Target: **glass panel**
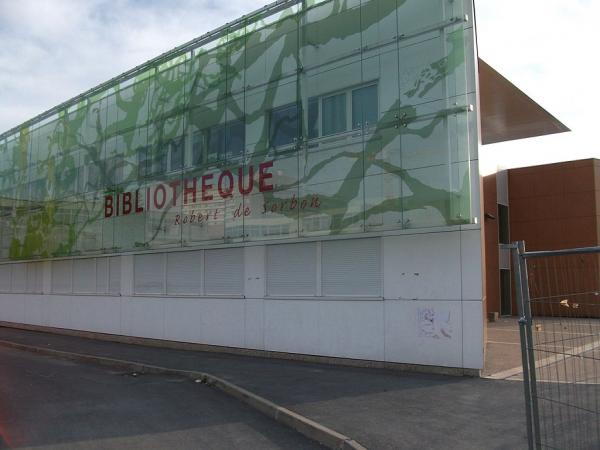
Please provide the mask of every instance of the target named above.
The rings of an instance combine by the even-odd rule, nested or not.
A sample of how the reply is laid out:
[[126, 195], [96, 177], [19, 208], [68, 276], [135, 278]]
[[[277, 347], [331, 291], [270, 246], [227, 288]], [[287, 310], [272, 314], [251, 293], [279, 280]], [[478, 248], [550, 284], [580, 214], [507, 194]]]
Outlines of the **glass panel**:
[[298, 237], [298, 217], [301, 205], [298, 195], [298, 188], [294, 187], [289, 189], [276, 191], [257, 193], [251, 195], [248, 200], [250, 215], [246, 217], [244, 223], [246, 239], [250, 241], [270, 239], [287, 238]]
[[278, 147], [288, 145], [293, 143], [297, 140], [298, 132], [298, 108], [296, 103], [284, 106], [272, 110], [270, 114], [269, 123], [269, 141], [271, 147]]
[[252, 87], [256, 87], [268, 82], [275, 81], [288, 76], [295, 76], [298, 64], [297, 60], [298, 44], [297, 19], [294, 15], [280, 21], [262, 26], [262, 24], [255, 24], [259, 29], [248, 34], [246, 48], [246, 85]]
[[226, 142], [226, 127], [223, 125], [203, 130], [204, 138], [204, 142], [205, 148], [204, 152], [206, 155], [206, 163], [212, 163], [218, 161], [224, 160], [225, 156]]
[[[180, 220], [177, 226], [181, 228], [183, 245], [193, 245], [199, 243], [222, 243], [225, 237], [225, 203], [218, 190], [220, 171], [210, 168], [203, 168], [186, 174], [182, 183], [184, 190]], [[225, 180], [222, 180], [222, 188]]]
[[[277, 123], [270, 120], [274, 110], [285, 107], [289, 107], [292, 118], [291, 128], [287, 133], [288, 137], [293, 134], [293, 123], [297, 123], [297, 111], [295, 111], [297, 98], [297, 84], [294, 77], [294, 80], [286, 79], [272, 83], [265, 87], [250, 90], [246, 92], [245, 102], [246, 138], [246, 155], [266, 153], [273, 146], [270, 140], [271, 135], [271, 126], [274, 130], [278, 130]], [[295, 138], [298, 134], [298, 128], [296, 124], [295, 133]]]
[[343, 93], [323, 98], [322, 103], [322, 134], [326, 135], [343, 132], [347, 130], [346, 117], [347, 112], [346, 107], [346, 92]]
[[315, 138], [319, 136], [319, 103], [318, 98], [314, 97], [308, 99], [308, 111], [307, 134], [309, 139]]
[[178, 137], [170, 141], [170, 171], [177, 171], [182, 169], [184, 160], [184, 148], [185, 150], [184, 141], [184, 137]]
[[138, 157], [138, 178], [143, 179], [151, 174], [151, 165], [150, 146], [143, 146], [138, 149], [137, 153]]
[[198, 167], [203, 164], [204, 160], [203, 153], [204, 155], [204, 137], [202, 131], [194, 131], [192, 137], [192, 159], [191, 163], [192, 167]]
[[357, 129], [365, 127], [377, 122], [379, 113], [378, 109], [377, 86], [375, 85], [372, 85], [357, 89], [352, 91], [352, 116], [353, 128]]
[[302, 40], [301, 65], [306, 69], [325, 64], [341, 57], [360, 56], [361, 42], [361, 9], [357, 7], [358, 1], [346, 1], [342, 2], [327, 2], [308, 10], [304, 16], [304, 25], [301, 31]]
[[311, 0], [229, 26], [212, 42], [173, 58], [68, 107], [45, 120], [3, 138], [0, 147], [0, 258], [81, 254], [296, 237], [472, 223], [479, 197], [477, 179], [477, 117], [467, 106], [476, 104], [473, 23], [461, 20], [470, 10], [470, 3], [460, 0], [349, 0], [343, 1]]
[[304, 236], [336, 234], [362, 231], [364, 227], [364, 196], [362, 178], [346, 178], [348, 179], [313, 185], [303, 185], [300, 189], [299, 195], [300, 223], [300, 234]]
[[365, 221], [367, 230], [392, 229], [403, 228], [402, 196], [402, 183], [401, 178], [398, 174], [388, 173], [377, 175], [365, 177]]
[[366, 1], [362, 0], [361, 5], [362, 46], [367, 48], [389, 42], [395, 40], [398, 33], [397, 26], [397, 2], [386, 0], [370, 0]]
[[228, 122], [227, 127], [226, 139], [227, 157], [229, 159], [242, 157], [244, 153], [245, 143], [245, 123], [243, 119], [241, 119]]
[[118, 128], [120, 131], [129, 130], [137, 126], [139, 127], [146, 125], [148, 119], [148, 115], [150, 92], [150, 80], [146, 79], [135, 83], [116, 92], [116, 102], [118, 109]]

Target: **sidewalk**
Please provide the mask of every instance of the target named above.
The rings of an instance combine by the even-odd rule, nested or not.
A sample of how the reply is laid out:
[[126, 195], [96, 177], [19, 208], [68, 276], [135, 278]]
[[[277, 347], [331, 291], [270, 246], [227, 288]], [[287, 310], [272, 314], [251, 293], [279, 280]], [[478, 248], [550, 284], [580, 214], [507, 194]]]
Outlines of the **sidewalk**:
[[0, 340], [70, 352], [94, 355], [177, 369], [201, 371], [217, 376], [346, 435], [354, 439], [369, 449], [519, 449], [527, 446], [523, 402], [523, 390], [521, 382], [395, 372], [386, 370], [351, 368], [273, 359], [157, 348], [101, 341], [0, 327]]

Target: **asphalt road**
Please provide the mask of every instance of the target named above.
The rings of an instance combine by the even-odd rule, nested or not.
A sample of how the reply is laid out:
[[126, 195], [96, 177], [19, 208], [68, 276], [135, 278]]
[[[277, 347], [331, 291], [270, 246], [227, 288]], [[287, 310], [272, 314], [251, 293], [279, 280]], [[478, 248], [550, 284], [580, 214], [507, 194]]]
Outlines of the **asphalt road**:
[[204, 385], [188, 380], [155, 375], [133, 375], [91, 365], [74, 363], [0, 347], [0, 449], [35, 448], [39, 450], [60, 449], [212, 449], [318, 449], [323, 447], [286, 428], [235, 400]]
[[151, 347], [0, 327], [0, 340], [63, 351], [134, 361], [157, 366], [210, 373], [346, 435], [357, 441], [370, 450], [430, 449], [459, 450], [511, 450], [527, 448], [523, 390], [521, 382], [402, 372], [370, 368], [358, 368], [267, 358]]

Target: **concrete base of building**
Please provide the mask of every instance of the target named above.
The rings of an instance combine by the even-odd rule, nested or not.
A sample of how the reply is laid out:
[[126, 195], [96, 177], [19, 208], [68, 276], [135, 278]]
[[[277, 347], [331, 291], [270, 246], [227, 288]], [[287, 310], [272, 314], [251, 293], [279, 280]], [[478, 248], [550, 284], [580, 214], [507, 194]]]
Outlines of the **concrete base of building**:
[[481, 377], [481, 371], [477, 369], [424, 365], [368, 360], [332, 357], [304, 354], [289, 353], [202, 344], [118, 335], [86, 331], [0, 321], [0, 326], [5, 327], [63, 335], [114, 342], [180, 350], [197, 351], [279, 359], [353, 367], [384, 369], [401, 371], [458, 376]]

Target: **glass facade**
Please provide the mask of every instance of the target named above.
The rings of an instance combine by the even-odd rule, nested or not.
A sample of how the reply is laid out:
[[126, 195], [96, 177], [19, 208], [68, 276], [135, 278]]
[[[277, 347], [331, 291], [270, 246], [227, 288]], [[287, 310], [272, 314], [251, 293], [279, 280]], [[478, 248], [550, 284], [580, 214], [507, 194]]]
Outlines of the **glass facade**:
[[477, 156], [477, 118], [470, 105], [475, 105], [474, 35], [470, 0], [307, 0], [283, 3], [247, 16], [183, 52], [149, 65], [145, 71], [68, 106], [49, 117], [0, 136], [0, 259], [29, 259], [290, 238], [466, 224], [472, 222], [478, 179], [471, 173]]

